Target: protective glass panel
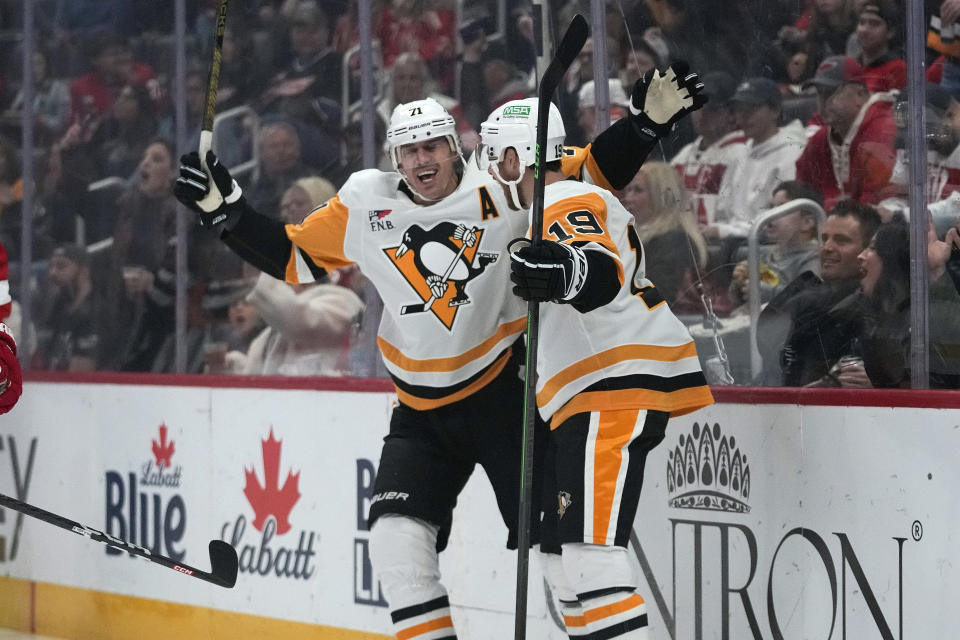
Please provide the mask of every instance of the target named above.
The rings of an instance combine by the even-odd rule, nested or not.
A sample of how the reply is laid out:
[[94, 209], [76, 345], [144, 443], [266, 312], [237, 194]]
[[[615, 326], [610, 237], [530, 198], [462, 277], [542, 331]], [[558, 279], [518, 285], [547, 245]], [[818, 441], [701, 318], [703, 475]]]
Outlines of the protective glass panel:
[[[552, 3], [546, 12], [545, 33], [558, 39], [578, 9], [589, 19], [592, 35], [566, 72], [555, 99], [564, 118], [567, 145], [586, 147], [611, 125], [642, 124], [630, 111], [631, 97], [644, 100], [642, 76], [653, 69], [700, 73], [708, 103], [676, 120], [652, 146], [636, 176], [613, 176], [631, 149], [595, 143], [585, 170], [611, 173], [622, 205], [634, 215], [647, 278], [689, 330], [711, 384], [909, 387], [919, 358], [928, 363], [930, 386], [954, 388], [960, 368], [960, 337], [951, 232], [960, 210], [957, 140], [960, 136], [960, 56], [953, 25], [942, 21], [935, 7], [923, 15], [925, 72], [926, 105], [921, 116], [909, 106], [905, 7], [895, 2], [689, 2]], [[23, 57], [22, 3], [3, 3], [0, 141], [0, 239], [9, 253], [15, 324], [34, 369], [176, 372], [177, 279], [186, 284], [179, 313], [186, 315], [184, 372], [385, 376], [376, 341], [381, 305], [377, 290], [354, 265], [324, 275], [307, 255], [294, 256], [286, 269], [323, 282], [290, 286], [256, 272], [179, 205], [171, 192], [180, 154], [198, 148], [215, 16], [207, 4], [186, 2], [186, 36], [175, 35], [173, 3], [97, 13], [71, 10], [70, 2], [48, 2], [64, 9], [34, 12], [34, 55]], [[298, 224], [364, 167], [364, 118], [372, 137], [373, 167], [391, 172], [386, 133], [395, 105], [431, 97], [455, 118], [466, 163], [453, 173], [487, 168], [478, 133], [489, 111], [508, 100], [537, 94], [533, 8], [509, 3], [371, 3], [368, 23], [355, 2], [260, 2], [229, 6], [212, 147], [259, 213], [284, 222]], [[22, 211], [23, 129], [28, 116], [33, 124], [30, 159], [35, 185], [31, 212]], [[929, 205], [929, 255], [910, 245], [913, 200]], [[921, 284], [929, 299], [926, 344], [912, 344], [918, 321], [911, 304]], [[926, 169], [911, 177], [910, 125], [921, 120]], [[351, 212], [387, 229], [389, 207], [372, 204]], [[29, 219], [31, 266], [23, 269], [21, 229]], [[24, 108], [23, 68], [33, 76], [32, 108]], [[923, 283], [910, 277], [911, 254], [928, 268]], [[177, 141], [177, 87], [183, 87], [182, 140]], [[175, 269], [177, 244], [187, 247], [186, 272]], [[426, 306], [432, 287], [406, 288]], [[16, 306], [29, 282], [31, 304], [25, 315]], [[360, 100], [365, 72], [374, 90], [370, 103]], [[176, 237], [177, 216], [188, 216], [186, 236]], [[186, 55], [186, 73], [177, 75], [176, 53]], [[297, 335], [291, 327], [325, 327]], [[478, 217], [491, 214], [478, 198]], [[361, 44], [371, 44], [368, 65]]]

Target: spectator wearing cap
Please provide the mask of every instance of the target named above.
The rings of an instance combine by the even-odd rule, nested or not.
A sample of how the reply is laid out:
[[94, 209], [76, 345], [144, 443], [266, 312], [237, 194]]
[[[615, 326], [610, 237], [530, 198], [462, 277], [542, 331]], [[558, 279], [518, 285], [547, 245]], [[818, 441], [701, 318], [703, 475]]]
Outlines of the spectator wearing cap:
[[[928, 81], [926, 88], [926, 115], [927, 172], [925, 202], [932, 203], [943, 201], [955, 192], [960, 192], [960, 119], [960, 101], [942, 86]], [[906, 95], [900, 95], [895, 106], [895, 119], [898, 129], [896, 161], [890, 180], [895, 192], [898, 202], [884, 201], [884, 207], [903, 210], [906, 206], [909, 186], [909, 168], [905, 150], [899, 141], [905, 139], [908, 117]]]
[[[589, 80], [581, 86], [578, 97], [578, 124], [584, 133], [586, 142], [592, 142], [598, 132], [596, 128], [596, 92], [594, 80]], [[610, 123], [615, 122], [628, 115], [629, 100], [619, 79], [611, 78], [608, 82], [608, 99]]]
[[861, 8], [855, 33], [855, 37], [861, 52], [857, 59], [864, 69], [864, 78], [867, 88], [872, 92], [898, 90], [906, 86], [907, 76], [907, 68], [906, 61], [895, 53], [892, 48], [897, 41], [900, 22], [900, 9], [890, 0], [870, 0]]
[[877, 204], [890, 191], [889, 182], [895, 159], [893, 144], [896, 136], [896, 124], [893, 118], [893, 94], [885, 92], [871, 93], [865, 83], [864, 69], [855, 60], [846, 56], [832, 56], [821, 63], [814, 77], [807, 84], [816, 88], [820, 115], [824, 123], [811, 137], [796, 164], [796, 178], [810, 184], [822, 193], [827, 209], [842, 199], [852, 199], [869, 204]]
[[746, 239], [753, 220], [761, 211], [767, 209], [770, 195], [777, 184], [795, 178], [795, 164], [803, 149], [805, 138], [802, 125], [796, 120], [783, 127], [778, 126], [782, 105], [780, 87], [772, 79], [756, 77], [747, 80], [739, 85], [731, 99], [737, 124], [747, 139], [744, 158], [732, 170], [725, 173], [718, 194], [715, 220], [705, 228], [704, 235], [711, 239]]
[[57, 247], [51, 255], [48, 271], [50, 294], [43, 302], [45, 308], [40, 315], [41, 320], [38, 326], [38, 347], [35, 366], [42, 369], [62, 371], [90, 371], [96, 369], [96, 356], [100, 338], [96, 330], [93, 297], [95, 291], [86, 250], [80, 246], [69, 244]]
[[725, 71], [707, 72], [702, 77], [705, 87], [702, 93], [710, 98], [703, 107], [691, 114], [692, 125], [698, 137], [680, 150], [670, 162], [681, 176], [685, 190], [689, 194], [700, 225], [704, 226], [715, 222], [717, 201], [721, 183], [726, 173], [733, 170], [745, 157], [747, 137], [737, 128], [732, 101], [736, 85], [732, 76]]

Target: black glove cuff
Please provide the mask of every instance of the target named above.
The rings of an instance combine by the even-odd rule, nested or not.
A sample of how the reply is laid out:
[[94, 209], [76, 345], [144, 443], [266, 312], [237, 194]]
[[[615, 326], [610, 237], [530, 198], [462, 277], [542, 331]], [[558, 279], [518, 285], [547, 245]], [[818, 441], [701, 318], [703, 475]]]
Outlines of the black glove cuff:
[[651, 120], [645, 113], [641, 112], [640, 114], [636, 115], [631, 114], [629, 121], [635, 133], [645, 141], [653, 143], [669, 134], [671, 127], [669, 124], [658, 124]]
[[235, 202], [230, 204], [225, 203], [213, 212], [200, 212], [200, 219], [203, 227], [210, 229], [221, 235], [226, 231], [231, 231], [236, 227], [244, 213], [251, 208], [243, 195]]

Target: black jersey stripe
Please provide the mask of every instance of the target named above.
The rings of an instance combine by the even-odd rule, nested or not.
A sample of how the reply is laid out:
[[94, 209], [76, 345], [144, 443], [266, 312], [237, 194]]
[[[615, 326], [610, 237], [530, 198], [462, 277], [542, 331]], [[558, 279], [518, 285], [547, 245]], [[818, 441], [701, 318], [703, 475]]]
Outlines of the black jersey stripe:
[[659, 376], [651, 374], [638, 374], [616, 377], [605, 378], [577, 392], [581, 393], [630, 389], [644, 389], [662, 392], [670, 392], [688, 388], [698, 387], [708, 385], [702, 371], [697, 371], [674, 376]]
[[621, 592], [632, 593], [635, 591], [635, 587], [631, 586], [616, 586], [593, 590], [577, 594], [578, 600], [582, 606], [585, 601], [592, 599], [606, 596]]
[[469, 378], [459, 383], [443, 387], [433, 387], [421, 385], [412, 385], [391, 374], [392, 380], [397, 389], [411, 396], [425, 400], [440, 400], [468, 387], [484, 376], [492, 367], [497, 366], [503, 356], [511, 351], [510, 361], [505, 368], [515, 367], [514, 360], [518, 366], [523, 351], [522, 340], [518, 340], [498, 354], [488, 366]]
[[589, 637], [593, 640], [607, 640], [625, 635], [630, 631], [648, 626], [647, 614], [641, 615], [627, 620], [596, 631], [592, 631]]
[[321, 282], [327, 274], [326, 270], [318, 266], [306, 251], [298, 247], [297, 249], [308, 268], [315, 282]]
[[405, 620], [426, 614], [441, 609], [449, 607], [449, 601], [447, 596], [442, 596], [433, 600], [403, 608], [391, 612], [391, 617], [394, 623], [399, 623]]

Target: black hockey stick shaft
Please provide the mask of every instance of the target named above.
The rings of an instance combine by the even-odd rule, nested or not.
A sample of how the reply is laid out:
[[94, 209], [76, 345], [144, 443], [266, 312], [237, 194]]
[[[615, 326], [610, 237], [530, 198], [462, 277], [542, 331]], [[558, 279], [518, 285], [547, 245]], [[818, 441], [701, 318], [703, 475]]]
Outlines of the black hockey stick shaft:
[[141, 546], [128, 542], [40, 508], [20, 501], [0, 493], [0, 506], [6, 507], [93, 540], [161, 565], [185, 575], [191, 576], [225, 588], [231, 588], [235, 585], [238, 571], [238, 559], [235, 549], [229, 544], [221, 540], [211, 540], [209, 547], [211, 566], [211, 572], [206, 572], [164, 556], [156, 554]]
[[[214, 34], [214, 41], [207, 85], [207, 91], [204, 114], [201, 127], [198, 152], [202, 167], [206, 170], [206, 152], [212, 149], [213, 135], [213, 128], [216, 111], [217, 96], [222, 60], [223, 41], [226, 23], [228, 0], [220, 0], [217, 13]], [[211, 191], [203, 200], [209, 199], [208, 205], [212, 203], [218, 196]]]
[[212, 132], [215, 115], [220, 72], [222, 64], [222, 51], [226, 20], [226, 14], [229, 0], [220, 0], [215, 28], [211, 62], [208, 77], [205, 110], [201, 130], [207, 132]]
[[[537, 408], [536, 399], [536, 372], [539, 326], [539, 303], [531, 301], [528, 305], [526, 338], [527, 342], [525, 372], [524, 415], [520, 505], [518, 519], [518, 557], [515, 626], [515, 640], [524, 640], [526, 636], [531, 515], [533, 504], [533, 479], [534, 437]], [[588, 31], [586, 20], [579, 14], [573, 18], [540, 82], [538, 100], [536, 146], [536, 165], [533, 200], [531, 215], [531, 239], [533, 243], [541, 243], [542, 237], [545, 179], [544, 160], [550, 102], [565, 73], [584, 45]]]

